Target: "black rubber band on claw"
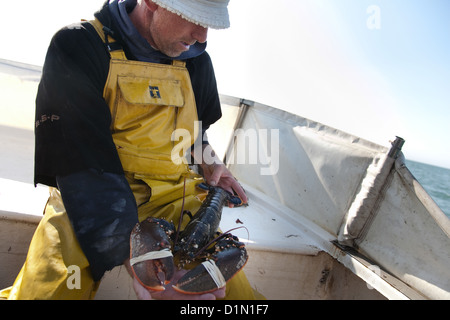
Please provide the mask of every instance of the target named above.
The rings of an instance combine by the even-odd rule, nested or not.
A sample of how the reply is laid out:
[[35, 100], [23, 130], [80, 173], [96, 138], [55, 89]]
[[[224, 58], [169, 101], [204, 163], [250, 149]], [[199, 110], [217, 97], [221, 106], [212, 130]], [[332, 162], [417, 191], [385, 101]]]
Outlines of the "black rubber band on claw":
[[[232, 204], [233, 204], [234, 207], [247, 206], [247, 204], [243, 202], [241, 198], [238, 196], [233, 194], [228, 191], [226, 191], [228, 194], [228, 202]], [[203, 182], [195, 186], [198, 187], [198, 188], [207, 191], [209, 191], [213, 188], [221, 188], [219, 187], [215, 187], [211, 186], [206, 183]]]
[[231, 203], [235, 206], [239, 206], [243, 205], [243, 203], [240, 197], [236, 196], [230, 196], [228, 200]]
[[212, 187], [207, 184], [202, 182], [203, 183], [201, 183], [195, 186], [203, 190], [207, 191], [211, 190], [209, 189]]

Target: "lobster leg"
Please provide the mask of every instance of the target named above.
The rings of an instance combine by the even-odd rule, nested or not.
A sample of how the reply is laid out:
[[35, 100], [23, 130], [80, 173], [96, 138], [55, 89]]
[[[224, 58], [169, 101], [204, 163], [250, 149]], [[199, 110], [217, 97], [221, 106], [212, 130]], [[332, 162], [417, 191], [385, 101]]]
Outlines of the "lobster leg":
[[226, 282], [230, 280], [236, 273], [242, 269], [248, 260], [248, 256], [244, 244], [238, 241], [237, 238], [231, 235], [218, 241], [215, 247], [216, 252], [212, 254], [211, 259], [204, 262], [188, 272], [183, 277], [179, 279], [177, 283], [174, 287], [175, 290], [186, 294], [198, 294], [210, 292], [225, 286]]
[[161, 291], [165, 289], [163, 285], [169, 283], [175, 272], [175, 267], [170, 249], [170, 234], [173, 233], [173, 225], [167, 221], [150, 217], [135, 226], [131, 234], [130, 241], [130, 262], [132, 269], [134, 275], [141, 284], [148, 289], [157, 291]]

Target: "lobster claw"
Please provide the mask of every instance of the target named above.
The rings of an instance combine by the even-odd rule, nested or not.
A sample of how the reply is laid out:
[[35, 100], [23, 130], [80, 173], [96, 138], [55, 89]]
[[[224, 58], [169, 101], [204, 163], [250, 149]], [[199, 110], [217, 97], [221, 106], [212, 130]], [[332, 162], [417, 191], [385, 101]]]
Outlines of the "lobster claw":
[[168, 284], [173, 277], [175, 272], [175, 267], [170, 249], [170, 235], [173, 231], [173, 225], [167, 221], [151, 217], [137, 224], [132, 231], [130, 239], [130, 263], [134, 276], [145, 288], [157, 291], [165, 290], [163, 284]]
[[212, 254], [212, 258], [204, 262], [188, 272], [178, 280], [177, 284], [173, 287], [176, 291], [187, 294], [200, 294], [214, 291], [225, 286], [228, 281], [238, 272], [243, 268], [248, 260], [248, 255], [243, 243], [239, 242], [236, 237], [231, 236], [219, 240], [215, 246], [216, 252]]

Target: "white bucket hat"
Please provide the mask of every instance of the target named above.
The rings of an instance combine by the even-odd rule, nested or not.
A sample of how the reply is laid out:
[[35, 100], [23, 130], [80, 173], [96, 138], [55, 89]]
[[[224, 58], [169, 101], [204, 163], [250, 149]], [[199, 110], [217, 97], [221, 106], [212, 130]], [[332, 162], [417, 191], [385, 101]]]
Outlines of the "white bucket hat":
[[152, 0], [153, 2], [167, 10], [177, 14], [186, 20], [206, 28], [219, 29], [224, 29], [230, 26], [228, 11], [227, 7], [230, 0]]

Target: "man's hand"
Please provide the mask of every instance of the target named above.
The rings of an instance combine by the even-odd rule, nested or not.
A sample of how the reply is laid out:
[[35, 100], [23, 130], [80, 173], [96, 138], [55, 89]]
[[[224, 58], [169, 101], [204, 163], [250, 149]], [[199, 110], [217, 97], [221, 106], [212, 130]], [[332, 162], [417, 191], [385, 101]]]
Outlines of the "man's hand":
[[[195, 159], [199, 162], [203, 172], [204, 177], [207, 183], [212, 186], [218, 186], [224, 189], [233, 194], [237, 194], [244, 204], [248, 202], [248, 199], [243, 189], [238, 182], [231, 173], [222, 162], [215, 154], [211, 149], [208, 153], [211, 158], [204, 161], [206, 159]], [[206, 148], [211, 148], [211, 145], [203, 145], [203, 150]], [[229, 206], [232, 207], [233, 206], [230, 202]]]
[[[212, 186], [218, 186], [226, 190], [232, 194], [237, 194], [244, 204], [247, 203], [248, 200], [244, 190], [223, 163], [218, 163], [210, 165], [205, 164], [201, 165], [203, 171], [204, 177], [207, 183]], [[230, 202], [229, 207], [234, 207]]]
[[214, 300], [218, 298], [225, 298], [225, 287], [217, 290], [210, 293], [200, 294], [186, 294], [180, 293], [173, 289], [172, 285], [179, 279], [188, 271], [184, 270], [180, 270], [176, 272], [176, 273], [172, 282], [165, 286], [167, 290], [161, 291], [152, 291], [147, 289], [140, 284], [136, 278], [133, 279], [133, 287], [137, 296], [138, 300], [150, 300], [154, 299], [163, 300]]

